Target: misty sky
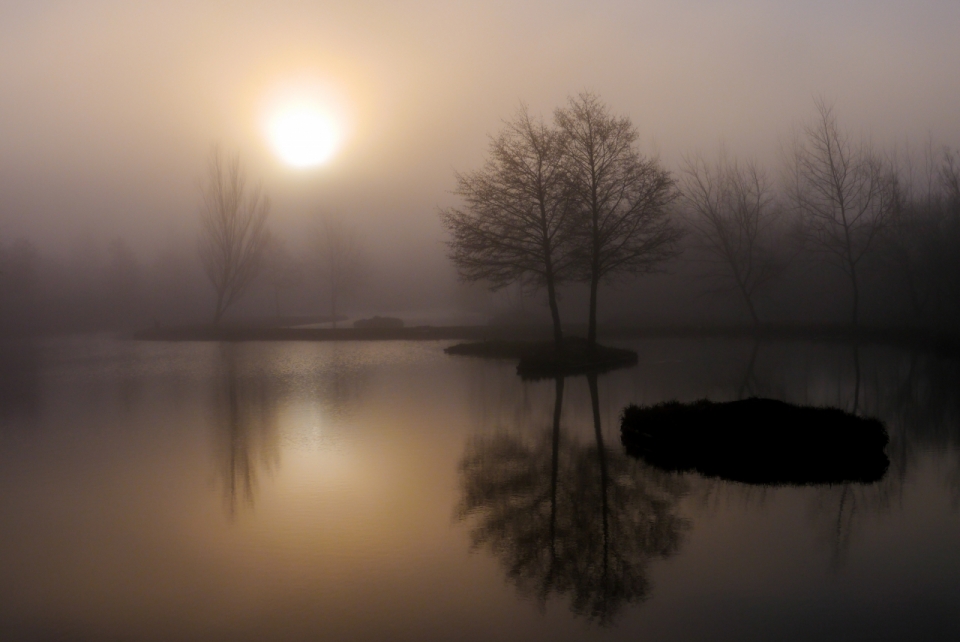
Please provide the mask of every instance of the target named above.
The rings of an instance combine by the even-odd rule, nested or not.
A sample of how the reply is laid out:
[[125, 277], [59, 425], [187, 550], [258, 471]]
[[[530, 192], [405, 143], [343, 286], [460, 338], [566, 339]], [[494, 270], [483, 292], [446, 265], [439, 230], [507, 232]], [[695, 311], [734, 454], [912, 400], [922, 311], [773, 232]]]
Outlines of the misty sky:
[[[475, 169], [486, 153], [487, 138], [523, 101], [545, 116], [583, 88], [598, 92], [614, 111], [632, 117], [648, 151], [657, 149], [669, 167], [686, 151], [713, 151], [722, 139], [731, 151], [773, 160], [780, 141], [813, 112], [813, 97], [820, 94], [835, 104], [842, 123], [884, 145], [928, 140], [960, 147], [960, 3], [955, 0], [895, 1], [787, 1], [401, 2], [0, 2], [0, 243], [25, 235], [42, 247], [63, 248], [81, 234], [125, 236], [135, 248], [166, 238], [193, 239], [205, 156], [214, 141], [241, 152], [251, 175], [261, 178], [273, 200], [275, 228], [289, 237], [311, 226], [317, 211], [333, 212], [354, 219], [374, 245], [410, 249], [425, 241], [442, 257], [436, 207], [452, 202], [453, 171]], [[326, 86], [350, 119], [350, 135], [331, 164], [297, 172], [277, 161], [262, 131], [263, 102], [278, 86], [305, 80]]]

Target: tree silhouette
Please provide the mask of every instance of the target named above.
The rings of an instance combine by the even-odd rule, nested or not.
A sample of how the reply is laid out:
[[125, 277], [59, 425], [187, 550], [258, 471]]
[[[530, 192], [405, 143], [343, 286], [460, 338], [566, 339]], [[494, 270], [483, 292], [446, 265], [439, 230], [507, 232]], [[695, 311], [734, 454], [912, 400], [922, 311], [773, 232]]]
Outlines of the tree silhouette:
[[223, 482], [224, 501], [228, 514], [233, 516], [241, 503], [253, 505], [258, 483], [258, 471], [262, 469], [271, 470], [279, 464], [279, 438], [276, 411], [278, 391], [272, 389], [269, 381], [259, 376], [245, 376], [240, 372], [236, 345], [227, 344], [221, 347], [220, 376], [215, 394], [216, 419], [215, 424], [219, 447], [220, 474]]
[[623, 274], [641, 274], [653, 271], [665, 260], [676, 255], [681, 231], [669, 218], [668, 206], [677, 196], [674, 181], [656, 159], [642, 157], [634, 147], [639, 134], [627, 117], [614, 117], [596, 95], [584, 93], [570, 100], [567, 107], [556, 112], [556, 120], [566, 139], [565, 152], [567, 162], [569, 198], [576, 211], [578, 236], [576, 254], [581, 277], [590, 283], [588, 340], [592, 346], [596, 344], [597, 306], [598, 288], [601, 282]]
[[688, 157], [684, 163], [682, 183], [682, 200], [690, 214], [689, 221], [706, 252], [721, 266], [718, 275], [726, 289], [733, 289], [740, 295], [755, 327], [761, 325], [755, 302], [758, 291], [783, 271], [784, 264], [773, 252], [768, 239], [776, 215], [771, 186], [764, 173], [753, 163], [741, 164], [721, 154], [715, 164], [709, 164], [701, 157]]
[[207, 179], [203, 187], [203, 206], [201, 212], [201, 231], [198, 249], [203, 266], [216, 294], [214, 325], [218, 324], [227, 308], [244, 294], [261, 271], [269, 240], [269, 234], [266, 224], [270, 209], [269, 201], [262, 193], [260, 187], [249, 190], [238, 154], [225, 161], [219, 148], [215, 147], [210, 154]]
[[645, 600], [651, 590], [646, 574], [649, 560], [676, 553], [689, 523], [677, 514], [678, 502], [686, 487], [681, 478], [650, 469], [618, 452], [608, 451], [602, 439], [596, 377], [588, 378], [593, 406], [595, 445], [586, 445], [565, 437], [560, 426], [564, 381], [557, 378], [553, 425], [531, 441], [503, 434], [471, 441], [460, 465], [462, 496], [456, 515], [473, 522], [471, 536], [473, 547], [489, 549], [504, 566], [508, 579], [524, 594], [532, 596], [542, 605], [553, 595], [569, 597], [571, 611], [603, 625], [612, 623], [624, 605]]
[[523, 106], [513, 121], [506, 123], [499, 135], [491, 141], [488, 161], [482, 170], [457, 176], [457, 194], [465, 200], [465, 209], [450, 208], [441, 212], [441, 222], [451, 232], [450, 253], [462, 280], [487, 282], [495, 290], [516, 282], [527, 281], [546, 288], [553, 326], [555, 344], [559, 350], [563, 341], [556, 286], [570, 276], [571, 211], [566, 201], [565, 140], [562, 133], [531, 117]]
[[808, 239], [834, 261], [850, 280], [852, 295], [851, 321], [855, 329], [859, 323], [860, 277], [858, 269], [886, 224], [894, 202], [894, 178], [879, 157], [865, 143], [855, 143], [840, 129], [832, 107], [819, 99], [816, 103], [818, 116], [815, 122], [804, 130], [804, 136], [794, 144], [791, 183], [791, 195], [804, 221], [804, 230]]

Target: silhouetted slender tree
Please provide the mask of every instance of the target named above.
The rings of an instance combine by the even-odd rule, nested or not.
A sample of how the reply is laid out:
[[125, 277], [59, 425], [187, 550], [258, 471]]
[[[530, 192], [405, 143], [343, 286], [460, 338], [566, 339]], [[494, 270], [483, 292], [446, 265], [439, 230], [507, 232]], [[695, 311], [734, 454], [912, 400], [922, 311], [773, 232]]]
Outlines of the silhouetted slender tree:
[[441, 212], [441, 221], [451, 234], [450, 253], [463, 281], [486, 282], [495, 290], [515, 282], [529, 281], [546, 289], [553, 325], [555, 344], [559, 350], [563, 341], [556, 286], [570, 275], [570, 211], [564, 198], [566, 183], [564, 138], [558, 131], [531, 117], [523, 106], [515, 118], [491, 141], [489, 158], [483, 169], [470, 173], [457, 175], [457, 194], [465, 200], [465, 209], [451, 208]]
[[894, 203], [893, 177], [883, 161], [866, 143], [853, 141], [840, 129], [832, 107], [819, 99], [816, 103], [818, 116], [815, 122], [804, 129], [803, 134], [794, 144], [790, 188], [793, 199], [803, 219], [806, 236], [820, 249], [826, 253], [849, 278], [852, 290], [851, 320], [854, 328], [859, 325], [860, 283], [858, 269], [885, 225]]
[[690, 214], [689, 220], [704, 248], [714, 261], [722, 265], [719, 278], [739, 293], [755, 327], [760, 325], [755, 299], [758, 291], [783, 271], [785, 263], [776, 256], [769, 244], [769, 238], [776, 213], [771, 185], [763, 172], [753, 163], [741, 164], [721, 154], [712, 166], [699, 156], [685, 158], [681, 187], [682, 199]]
[[570, 203], [576, 209], [578, 241], [575, 246], [580, 276], [590, 284], [588, 341], [595, 346], [597, 327], [597, 296], [600, 283], [623, 274], [640, 274], [654, 271], [662, 262], [678, 254], [677, 243], [683, 232], [670, 220], [668, 206], [677, 196], [674, 180], [656, 159], [642, 157], [636, 149], [637, 131], [628, 118], [613, 116], [597, 96], [583, 92], [555, 114], [557, 123], [565, 136], [565, 152]]
[[261, 271], [269, 239], [267, 224], [270, 208], [269, 201], [258, 186], [249, 190], [238, 154], [225, 161], [219, 148], [215, 147], [210, 154], [207, 179], [203, 186], [203, 205], [201, 211], [201, 229], [198, 249], [203, 266], [216, 294], [214, 325], [218, 324], [227, 308], [244, 294]]

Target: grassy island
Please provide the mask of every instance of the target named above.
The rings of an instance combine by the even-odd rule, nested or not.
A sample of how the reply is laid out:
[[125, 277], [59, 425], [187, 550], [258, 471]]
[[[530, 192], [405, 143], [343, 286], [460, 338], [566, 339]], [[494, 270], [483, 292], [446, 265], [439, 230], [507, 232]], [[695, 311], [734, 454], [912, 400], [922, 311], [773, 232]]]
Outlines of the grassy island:
[[852, 482], [871, 483], [882, 478], [890, 464], [884, 452], [888, 439], [884, 425], [876, 419], [859, 417], [835, 408], [799, 406], [771, 399], [753, 398], [719, 404], [703, 400], [688, 404], [673, 401], [650, 406], [627, 406], [621, 416], [621, 439], [628, 453], [662, 469], [681, 472], [695, 471], [706, 476], [753, 484], [788, 485], [827, 484]]
[[638, 359], [636, 351], [597, 345], [591, 346], [585, 338], [568, 338], [563, 340], [562, 349], [558, 350], [553, 341], [492, 340], [457, 344], [446, 349], [448, 354], [500, 359], [518, 359], [517, 371], [522, 377], [536, 379], [599, 372], [635, 365]]

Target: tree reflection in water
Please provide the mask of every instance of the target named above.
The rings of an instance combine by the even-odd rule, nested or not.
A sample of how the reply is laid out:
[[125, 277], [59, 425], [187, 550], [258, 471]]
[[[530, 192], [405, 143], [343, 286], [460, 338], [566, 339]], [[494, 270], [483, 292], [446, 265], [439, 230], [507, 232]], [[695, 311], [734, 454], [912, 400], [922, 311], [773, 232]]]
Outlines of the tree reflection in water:
[[564, 379], [557, 378], [553, 425], [530, 440], [504, 434], [476, 438], [469, 443], [460, 465], [462, 497], [456, 516], [473, 521], [472, 546], [490, 550], [503, 564], [509, 580], [543, 607], [552, 595], [569, 597], [573, 613], [605, 625], [613, 621], [624, 605], [643, 601], [650, 592], [646, 569], [651, 559], [667, 557], [677, 551], [690, 523], [677, 514], [678, 504], [687, 487], [680, 477], [654, 470], [625, 456], [622, 451], [605, 447], [601, 428], [597, 375], [588, 375], [594, 430], [594, 444], [583, 444], [561, 431]]
[[234, 516], [242, 505], [253, 506], [262, 474], [274, 472], [280, 467], [280, 440], [299, 448], [318, 447], [317, 422], [305, 421], [302, 413], [284, 412], [292, 408], [309, 409], [308, 416], [320, 416], [326, 429], [348, 420], [363, 398], [367, 377], [361, 364], [344, 358], [341, 351], [335, 348], [325, 352], [322, 360], [303, 362], [302, 355], [292, 352], [276, 360], [276, 352], [264, 354], [257, 346], [224, 343], [221, 347], [212, 403], [216, 450], [217, 476], [223, 486], [224, 502], [228, 514]]
[[877, 349], [864, 360], [859, 345], [852, 344], [854, 372], [852, 407], [856, 413], [883, 418], [891, 438], [886, 450], [891, 463], [889, 473], [879, 482], [869, 485], [847, 484], [819, 488], [811, 505], [811, 514], [822, 539], [829, 546], [832, 566], [839, 567], [844, 564], [856, 533], [863, 528], [865, 519], [887, 512], [901, 501], [909, 470], [918, 464], [924, 452], [937, 451], [943, 453], [949, 462], [943, 482], [954, 499], [960, 498], [960, 397], [957, 393], [960, 371], [956, 361], [935, 354]]
[[236, 345], [228, 344], [223, 346], [221, 356], [219, 386], [215, 400], [220, 476], [223, 482], [224, 504], [229, 515], [234, 516], [240, 503], [253, 505], [258, 482], [258, 471], [260, 466], [269, 471], [279, 464], [279, 433], [277, 423], [277, 391], [272, 389], [267, 378], [255, 375], [242, 375], [239, 368]]

